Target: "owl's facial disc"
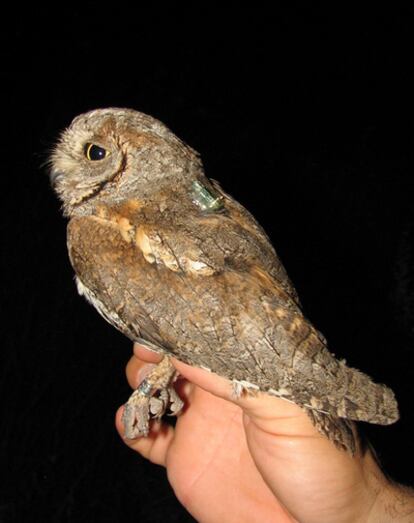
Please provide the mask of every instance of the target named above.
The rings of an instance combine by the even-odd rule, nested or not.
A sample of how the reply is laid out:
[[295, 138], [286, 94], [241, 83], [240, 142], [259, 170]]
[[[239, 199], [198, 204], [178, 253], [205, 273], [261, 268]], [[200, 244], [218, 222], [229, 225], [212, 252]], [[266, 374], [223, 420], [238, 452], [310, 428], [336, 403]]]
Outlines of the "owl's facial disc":
[[[56, 150], [54, 156], [52, 160], [52, 169], [50, 173], [50, 177], [51, 183], [54, 189], [60, 179], [67, 175], [65, 167], [67, 167], [69, 171], [72, 166], [69, 158], [63, 159], [63, 162], [59, 162], [58, 150]], [[109, 150], [97, 144], [90, 142], [86, 142], [83, 146], [83, 156], [90, 162], [101, 162], [107, 158], [111, 153]], [[61, 170], [58, 170], [60, 166]]]
[[125, 170], [126, 162], [126, 154], [119, 145], [118, 137], [113, 133], [101, 133], [93, 132], [89, 129], [76, 126], [65, 131], [51, 158], [51, 167], [50, 177], [52, 186], [64, 203], [65, 214], [72, 214], [75, 209], [90, 200], [103, 190], [109, 183], [117, 180]]

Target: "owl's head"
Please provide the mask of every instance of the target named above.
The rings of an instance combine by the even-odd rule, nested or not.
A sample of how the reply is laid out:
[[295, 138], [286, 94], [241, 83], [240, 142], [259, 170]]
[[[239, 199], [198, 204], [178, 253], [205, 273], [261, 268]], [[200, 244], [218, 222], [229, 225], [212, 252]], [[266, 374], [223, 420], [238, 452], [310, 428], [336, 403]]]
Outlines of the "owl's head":
[[51, 169], [50, 176], [52, 185], [63, 203], [64, 214], [68, 216], [90, 214], [97, 203], [115, 204], [129, 197], [143, 199], [150, 198], [161, 189], [165, 188], [173, 190], [176, 186], [189, 185], [203, 172], [201, 162], [196, 152], [180, 140], [161, 122], [147, 115], [130, 109], [109, 108], [94, 110], [76, 117], [71, 124], [62, 134], [50, 158]]

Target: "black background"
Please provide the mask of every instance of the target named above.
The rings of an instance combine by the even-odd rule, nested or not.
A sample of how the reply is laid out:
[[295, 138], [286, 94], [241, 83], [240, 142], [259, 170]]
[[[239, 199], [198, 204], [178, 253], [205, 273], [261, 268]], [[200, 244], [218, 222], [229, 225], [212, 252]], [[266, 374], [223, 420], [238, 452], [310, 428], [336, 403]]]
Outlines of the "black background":
[[78, 113], [98, 107], [127, 105], [161, 119], [202, 155], [208, 175], [221, 181], [224, 188], [252, 211], [268, 232], [300, 294], [306, 313], [328, 339], [333, 352], [395, 389], [401, 408], [401, 422], [389, 427], [363, 426], [389, 474], [395, 479], [412, 485], [414, 425], [412, 409], [414, 348], [413, 211], [413, 14], [411, 10], [339, 11], [311, 8], [270, 11], [233, 5], [224, 10], [159, 8], [149, 11], [140, 6], [91, 4], [29, 11], [25, 8], [2, 22], [0, 75], [2, 92], [1, 285], [3, 324], [0, 376], [0, 521], [103, 522], [193, 521], [175, 499], [163, 469], [142, 460], [123, 445], [114, 428], [114, 411], [130, 395], [123, 370], [131, 352], [130, 343], [101, 319], [76, 293], [65, 245], [65, 223], [42, 164], [59, 133]]

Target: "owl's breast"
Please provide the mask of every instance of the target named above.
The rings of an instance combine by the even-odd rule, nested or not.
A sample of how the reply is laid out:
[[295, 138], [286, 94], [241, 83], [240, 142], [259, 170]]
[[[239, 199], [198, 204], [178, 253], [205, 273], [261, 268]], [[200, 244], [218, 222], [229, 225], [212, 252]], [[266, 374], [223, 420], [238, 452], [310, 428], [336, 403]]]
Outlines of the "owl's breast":
[[84, 297], [99, 313], [106, 321], [119, 330], [128, 337], [133, 340], [139, 335], [135, 330], [132, 325], [127, 325], [121, 318], [118, 311], [107, 306], [99, 297], [99, 296], [90, 289], [84, 285], [77, 275], [75, 278], [77, 288], [79, 295]]

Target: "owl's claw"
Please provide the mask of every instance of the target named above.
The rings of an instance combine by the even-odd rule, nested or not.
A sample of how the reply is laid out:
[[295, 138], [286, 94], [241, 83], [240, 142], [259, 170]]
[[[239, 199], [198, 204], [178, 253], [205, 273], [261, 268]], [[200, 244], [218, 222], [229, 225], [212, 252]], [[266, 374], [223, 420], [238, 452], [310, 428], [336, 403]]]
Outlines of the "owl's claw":
[[183, 407], [183, 403], [174, 388], [172, 384], [175, 379], [177, 374], [168, 357], [165, 357], [146, 378], [141, 383], [130, 397], [124, 408], [122, 419], [124, 427], [124, 434], [125, 438], [132, 439], [143, 436], [148, 436], [149, 430], [149, 422], [151, 418], [160, 418], [166, 411], [168, 407], [171, 415], [177, 415]]

